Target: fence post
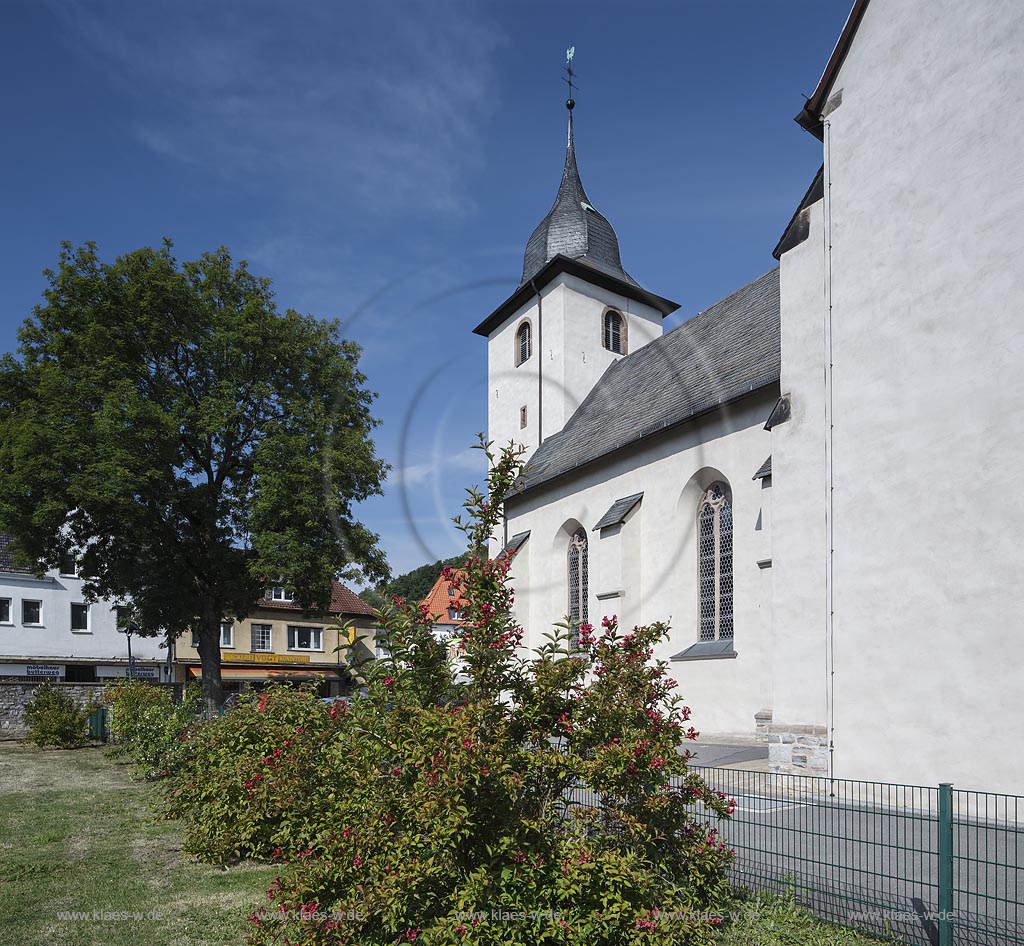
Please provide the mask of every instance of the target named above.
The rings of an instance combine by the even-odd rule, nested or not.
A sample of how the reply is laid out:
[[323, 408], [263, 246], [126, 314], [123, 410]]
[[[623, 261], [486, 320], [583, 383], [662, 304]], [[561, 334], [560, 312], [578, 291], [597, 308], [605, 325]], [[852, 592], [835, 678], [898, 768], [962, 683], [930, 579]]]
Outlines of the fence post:
[[953, 805], [953, 791], [951, 783], [940, 783], [939, 788], [939, 803], [938, 872], [939, 884], [938, 903], [939, 915], [938, 920], [939, 946], [952, 946], [953, 942]]

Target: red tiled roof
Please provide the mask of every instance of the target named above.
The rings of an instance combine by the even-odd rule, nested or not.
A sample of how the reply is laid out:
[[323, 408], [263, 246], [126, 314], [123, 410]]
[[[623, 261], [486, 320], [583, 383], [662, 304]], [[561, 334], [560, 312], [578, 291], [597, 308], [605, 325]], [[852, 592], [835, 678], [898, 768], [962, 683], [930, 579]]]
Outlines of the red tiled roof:
[[[439, 576], [428, 594], [422, 602], [429, 610], [430, 614], [438, 618], [437, 623], [449, 624], [461, 626], [464, 622], [460, 620], [456, 620], [448, 618], [448, 609], [453, 607], [457, 610], [463, 610], [465, 600], [458, 594], [458, 586], [465, 573], [461, 570], [452, 570], [452, 580], [446, 580], [443, 576]], [[449, 588], [454, 585], [456, 591], [455, 595], [449, 595]]]
[[[347, 587], [335, 580], [332, 584], [331, 600], [328, 614], [350, 614], [371, 616], [375, 613], [373, 608], [365, 602]], [[299, 612], [303, 611], [294, 602], [261, 598], [257, 604], [258, 608], [268, 608], [288, 610]]]

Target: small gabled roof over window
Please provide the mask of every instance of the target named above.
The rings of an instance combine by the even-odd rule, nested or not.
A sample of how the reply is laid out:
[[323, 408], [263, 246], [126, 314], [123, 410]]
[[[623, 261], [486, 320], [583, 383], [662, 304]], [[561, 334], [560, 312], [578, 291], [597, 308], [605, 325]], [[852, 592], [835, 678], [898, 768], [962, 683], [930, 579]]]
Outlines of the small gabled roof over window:
[[515, 534], [509, 540], [502, 551], [506, 555], [510, 557], [516, 553], [530, 536], [530, 530]]
[[751, 479], [756, 480], [771, 477], [772, 473], [772, 457], [769, 456], [754, 475]]
[[712, 640], [701, 640], [691, 645], [681, 652], [672, 656], [670, 660], [691, 660], [725, 658], [734, 658], [736, 654], [733, 638], [720, 638]]
[[14, 537], [6, 533], [0, 532], [0, 571], [22, 574], [32, 574], [32, 569], [15, 564], [15, 559], [10, 547], [14, 540]]
[[622, 524], [628, 515], [641, 501], [643, 497], [643, 491], [635, 494], [616, 500], [591, 530], [596, 531]]

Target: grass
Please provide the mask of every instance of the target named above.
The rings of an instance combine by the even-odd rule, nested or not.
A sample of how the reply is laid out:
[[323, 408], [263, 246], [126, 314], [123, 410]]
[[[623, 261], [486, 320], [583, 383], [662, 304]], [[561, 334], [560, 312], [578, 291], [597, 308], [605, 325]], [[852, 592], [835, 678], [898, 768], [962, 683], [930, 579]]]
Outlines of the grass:
[[758, 893], [747, 900], [736, 900], [727, 911], [738, 918], [725, 923], [719, 932], [718, 943], [722, 946], [879, 946], [883, 941], [872, 936], [821, 922], [790, 899]]
[[[127, 763], [107, 758], [100, 749], [42, 750], [0, 742], [0, 944], [85, 946], [218, 946], [241, 943], [245, 916], [258, 904], [275, 873], [274, 866], [249, 864], [223, 869], [190, 861], [181, 855], [179, 824], [154, 820], [156, 786], [129, 779]], [[66, 912], [85, 913], [87, 918], [61, 917]]]
[[[272, 865], [244, 864], [224, 869], [191, 861], [181, 855], [180, 825], [156, 819], [158, 787], [129, 778], [127, 762], [108, 758], [101, 749], [43, 750], [0, 742], [0, 945], [39, 946], [222, 946], [242, 943], [244, 918], [262, 901], [276, 870]], [[760, 896], [733, 904], [730, 911], [740, 916], [720, 928], [719, 946], [878, 946], [878, 939], [821, 923], [788, 900]], [[86, 914], [85, 918], [61, 916], [66, 913]]]

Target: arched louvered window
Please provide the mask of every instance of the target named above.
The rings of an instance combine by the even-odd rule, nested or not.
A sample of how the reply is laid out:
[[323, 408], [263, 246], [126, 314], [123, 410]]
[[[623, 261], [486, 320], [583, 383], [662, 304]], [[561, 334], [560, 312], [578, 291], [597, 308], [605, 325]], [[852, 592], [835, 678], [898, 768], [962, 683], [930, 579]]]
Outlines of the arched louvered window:
[[529, 321], [524, 321], [517, 330], [516, 339], [516, 366], [520, 365], [529, 359], [532, 353], [532, 336], [531, 325]]
[[622, 314], [614, 310], [607, 310], [603, 318], [603, 346], [614, 353], [626, 354], [626, 339], [625, 324]]
[[697, 517], [699, 544], [698, 560], [700, 631], [700, 640], [731, 639], [733, 635], [733, 514], [730, 489], [727, 484], [718, 480], [706, 489], [698, 506]]
[[568, 591], [568, 613], [572, 624], [577, 626], [573, 631], [571, 641], [572, 649], [576, 649], [578, 643], [578, 624], [588, 623], [588, 554], [586, 533], [581, 526], [572, 535], [569, 541], [567, 559]]

